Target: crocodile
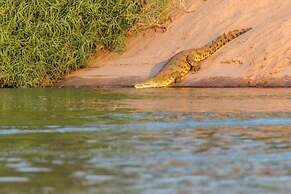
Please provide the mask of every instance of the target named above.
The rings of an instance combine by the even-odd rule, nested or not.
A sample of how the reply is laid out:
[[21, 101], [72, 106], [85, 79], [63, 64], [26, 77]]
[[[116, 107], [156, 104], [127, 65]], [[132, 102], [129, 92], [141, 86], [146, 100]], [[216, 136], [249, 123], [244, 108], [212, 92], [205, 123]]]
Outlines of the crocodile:
[[134, 87], [137, 88], [152, 88], [165, 87], [170, 86], [177, 82], [181, 80], [191, 71], [194, 73], [200, 70], [201, 65], [201, 61], [206, 59], [213, 54], [227, 43], [239, 36], [243, 34], [252, 29], [253, 28], [243, 28], [245, 29], [235, 30], [223, 34], [213, 41], [201, 48], [197, 48], [185, 50], [182, 51], [173, 56], [165, 66], [152, 78], [144, 82], [135, 84]]

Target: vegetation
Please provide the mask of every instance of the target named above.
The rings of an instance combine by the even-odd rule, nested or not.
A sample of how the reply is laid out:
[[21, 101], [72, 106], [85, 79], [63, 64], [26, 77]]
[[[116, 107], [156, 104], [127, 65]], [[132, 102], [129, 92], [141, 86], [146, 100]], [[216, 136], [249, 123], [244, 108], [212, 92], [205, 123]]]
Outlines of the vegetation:
[[3, 0], [0, 3], [0, 87], [36, 87], [52, 85], [56, 81], [61, 79], [64, 75], [73, 70], [83, 67], [91, 54], [97, 49], [102, 49], [115, 50], [119, 51], [124, 49], [126, 36], [129, 31], [138, 29], [138, 26], [151, 25], [163, 20], [166, 12], [167, 0], [19, 0], [15, 1]]

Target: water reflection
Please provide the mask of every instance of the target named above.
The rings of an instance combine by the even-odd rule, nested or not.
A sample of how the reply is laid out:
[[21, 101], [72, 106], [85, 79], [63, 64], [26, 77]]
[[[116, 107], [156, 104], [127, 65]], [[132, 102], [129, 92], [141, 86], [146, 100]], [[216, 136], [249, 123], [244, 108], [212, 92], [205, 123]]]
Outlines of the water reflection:
[[257, 90], [217, 89], [200, 89], [130, 90], [76, 90], [72, 89], [62, 90], [54, 89], [40, 90], [1, 90], [0, 138], [0, 193], [36, 193], [80, 194], [87, 193], [128, 193], [158, 194], [171, 193], [216, 193], [221, 190], [225, 193], [289, 193], [291, 182], [291, 111], [290, 103], [291, 91], [280, 89]]

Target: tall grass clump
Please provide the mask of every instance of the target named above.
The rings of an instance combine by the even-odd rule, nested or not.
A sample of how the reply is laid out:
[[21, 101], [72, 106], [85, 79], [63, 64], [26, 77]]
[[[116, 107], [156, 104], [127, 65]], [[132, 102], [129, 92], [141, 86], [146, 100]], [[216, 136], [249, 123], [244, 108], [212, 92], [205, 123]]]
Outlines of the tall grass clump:
[[150, 25], [158, 20], [163, 14], [167, 4], [166, 0], [12, 0], [0, 0], [0, 87], [35, 87], [48, 86], [59, 80], [70, 71], [75, 70], [84, 66], [88, 58], [96, 49], [121, 50], [125, 49], [125, 41], [127, 33], [138, 24], [143, 24]]

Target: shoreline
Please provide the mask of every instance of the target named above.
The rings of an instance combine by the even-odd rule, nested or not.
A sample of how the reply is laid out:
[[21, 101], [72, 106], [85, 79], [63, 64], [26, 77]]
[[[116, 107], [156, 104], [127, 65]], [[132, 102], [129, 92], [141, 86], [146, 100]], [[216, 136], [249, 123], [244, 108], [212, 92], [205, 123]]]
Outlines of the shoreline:
[[280, 2], [273, 0], [259, 0], [254, 6], [249, 6], [250, 0], [243, 2], [233, 2], [232, 0], [200, 1], [190, 0], [188, 6], [193, 5], [189, 8], [195, 12], [178, 14], [165, 32], [161, 33], [152, 31], [138, 34], [129, 40], [127, 51], [121, 54], [113, 53], [106, 54], [104, 58], [92, 60], [89, 67], [72, 73], [56, 85], [62, 87], [104, 87], [108, 88], [132, 87], [135, 83], [143, 81], [156, 74], [171, 57], [180, 51], [192, 48], [198, 48], [203, 46], [225, 32], [241, 28], [252, 27], [253, 29], [225, 46], [202, 63], [201, 70], [194, 74], [189, 73], [183, 80], [175, 85], [175, 87], [197, 87], [201, 88], [216, 87], [224, 88], [233, 87], [291, 87], [291, 11], [290, 13], [291, 2], [285, 1]]
[[[291, 76], [286, 76], [281, 78], [275, 79], [262, 79], [260, 83], [254, 82], [253, 84], [251, 80], [222, 77], [213, 77], [208, 79], [198, 80], [191, 80], [191, 83], [183, 81], [172, 86], [169, 86], [169, 88], [291, 88]], [[64, 83], [59, 83], [55, 86], [62, 88], [62, 87], [85, 88], [134, 88], [134, 84], [141, 81], [135, 77], [131, 78], [125, 77], [121, 78], [109, 79], [84, 79], [83, 80], [79, 78], [71, 79], [72, 82], [67, 82], [66, 85], [61, 85]]]

